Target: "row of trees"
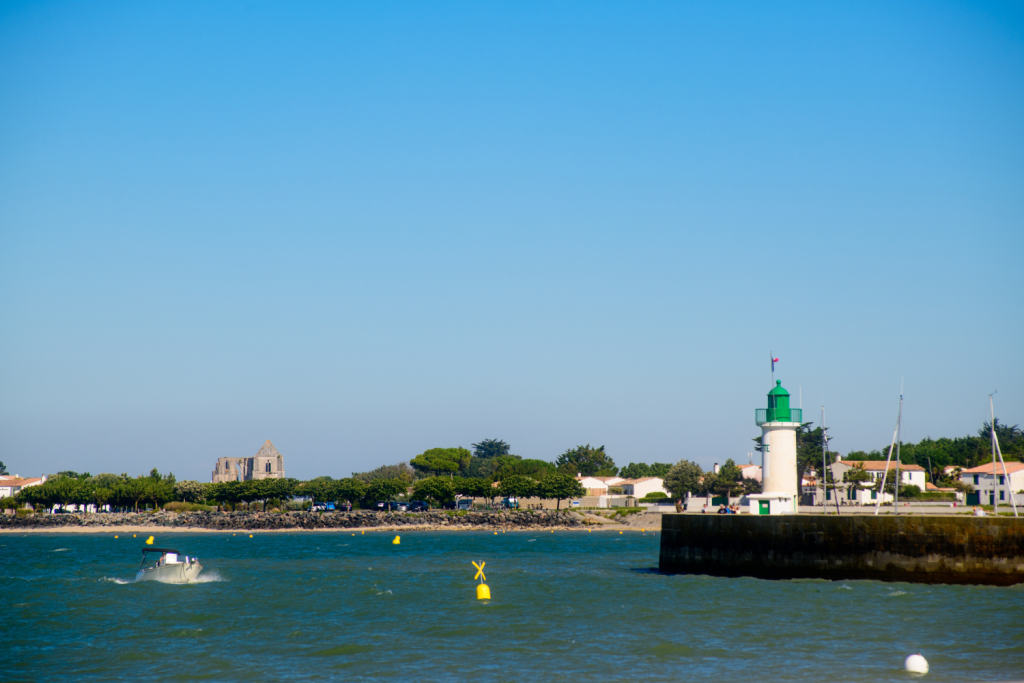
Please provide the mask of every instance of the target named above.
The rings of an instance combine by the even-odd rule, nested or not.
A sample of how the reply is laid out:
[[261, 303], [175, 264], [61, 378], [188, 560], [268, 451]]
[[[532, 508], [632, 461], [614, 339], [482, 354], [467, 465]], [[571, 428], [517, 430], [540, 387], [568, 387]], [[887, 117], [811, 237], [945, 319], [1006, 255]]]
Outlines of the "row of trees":
[[561, 500], [583, 496], [586, 492], [582, 485], [572, 476], [557, 472], [551, 472], [539, 479], [527, 475], [513, 474], [506, 476], [499, 481], [497, 486], [490, 480], [479, 478], [431, 477], [422, 479], [414, 483], [414, 498], [432, 501], [438, 505], [454, 500], [456, 495], [477, 498], [484, 498], [492, 502], [498, 497], [537, 498], [556, 500], [556, 509], [560, 508]]
[[672, 466], [664, 476], [664, 485], [674, 498], [682, 498], [688, 493], [699, 495], [734, 496], [761, 492], [761, 483], [757, 480], [743, 477], [742, 471], [733, 460], [729, 458], [717, 473], [710, 471], [705, 471], [695, 462], [683, 460]]
[[[943, 470], [947, 467], [957, 467], [967, 469], [991, 462], [991, 443], [992, 425], [986, 420], [975, 436], [968, 436], [950, 439], [945, 437], [937, 439], [926, 438], [918, 442], [901, 442], [899, 450], [900, 462], [904, 464], [916, 464], [925, 468], [929, 475], [929, 481], [940, 483], [943, 479]], [[1024, 461], [1024, 433], [1018, 425], [1007, 426], [995, 419], [995, 431], [1005, 460]], [[891, 446], [887, 444], [882, 448], [868, 452], [854, 451], [844, 456], [844, 460], [886, 460]], [[947, 479], [946, 484], [951, 486], [956, 483]]]
[[94, 476], [87, 473], [61, 472], [40, 485], [23, 488], [14, 499], [18, 505], [30, 504], [35, 508], [66, 507], [73, 504], [87, 505], [94, 504], [98, 507], [109, 505], [119, 508], [139, 510], [140, 505], [152, 504], [155, 508], [175, 499], [175, 480], [173, 474], [163, 476], [154, 468], [149, 475], [132, 478], [127, 475], [102, 474]]

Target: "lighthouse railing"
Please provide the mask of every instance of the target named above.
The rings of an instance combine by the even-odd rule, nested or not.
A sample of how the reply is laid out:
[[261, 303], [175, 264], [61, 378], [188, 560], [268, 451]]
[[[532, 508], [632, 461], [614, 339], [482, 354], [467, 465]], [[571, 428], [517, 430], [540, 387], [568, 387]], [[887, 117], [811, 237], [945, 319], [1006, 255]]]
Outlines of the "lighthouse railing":
[[[775, 422], [789, 422], [802, 423], [802, 409], [796, 408], [788, 409], [756, 409], [755, 414], [755, 423], [759, 426], [766, 423]], [[789, 419], [785, 419], [787, 411], [789, 414]]]

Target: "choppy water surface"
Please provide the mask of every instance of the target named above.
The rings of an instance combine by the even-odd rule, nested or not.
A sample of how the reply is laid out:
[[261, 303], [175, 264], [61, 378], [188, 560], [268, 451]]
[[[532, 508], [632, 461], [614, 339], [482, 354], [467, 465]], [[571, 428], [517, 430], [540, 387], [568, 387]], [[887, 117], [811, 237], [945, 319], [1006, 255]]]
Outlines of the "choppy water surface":
[[[166, 534], [156, 542], [201, 558], [205, 582], [184, 586], [133, 582], [143, 537], [100, 535], [0, 535], [0, 648], [4, 665], [0, 680], [182, 680], [249, 681], [307, 680], [514, 681], [669, 681], [692, 680], [907, 681], [901, 662], [908, 653], [922, 651], [932, 666], [926, 681], [993, 681], [1024, 677], [1024, 588], [933, 586], [868, 582], [781, 581], [655, 574], [660, 535], [649, 533], [407, 533], [396, 547], [387, 532], [291, 534]], [[476, 601], [472, 561], [485, 560], [492, 601]]]

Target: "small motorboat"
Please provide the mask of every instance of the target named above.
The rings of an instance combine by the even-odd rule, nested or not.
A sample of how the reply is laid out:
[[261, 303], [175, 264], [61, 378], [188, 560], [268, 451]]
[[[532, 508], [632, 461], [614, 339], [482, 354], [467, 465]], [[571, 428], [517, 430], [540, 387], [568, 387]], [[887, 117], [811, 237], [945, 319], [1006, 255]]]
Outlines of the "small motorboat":
[[150, 580], [178, 584], [195, 582], [203, 568], [197, 558], [184, 556], [177, 550], [166, 548], [145, 547], [142, 551], [143, 557], [136, 578], [136, 582]]

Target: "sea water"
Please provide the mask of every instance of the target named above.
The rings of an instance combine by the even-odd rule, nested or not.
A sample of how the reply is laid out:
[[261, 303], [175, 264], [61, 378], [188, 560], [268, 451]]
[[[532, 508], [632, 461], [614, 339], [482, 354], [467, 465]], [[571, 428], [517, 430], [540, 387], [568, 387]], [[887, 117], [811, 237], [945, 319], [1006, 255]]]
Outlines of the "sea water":
[[[936, 586], [866, 581], [772, 581], [657, 574], [658, 532], [407, 532], [393, 545], [394, 532], [350, 532], [157, 534], [156, 543], [199, 558], [205, 569], [199, 584], [134, 583], [144, 534], [0, 535], [0, 681], [84, 680], [181, 681], [704, 681], [908, 681], [901, 664], [908, 654], [922, 652], [932, 665], [927, 681], [989, 681], [1024, 678], [1024, 587]], [[473, 562], [483, 562], [492, 600], [476, 600]]]

